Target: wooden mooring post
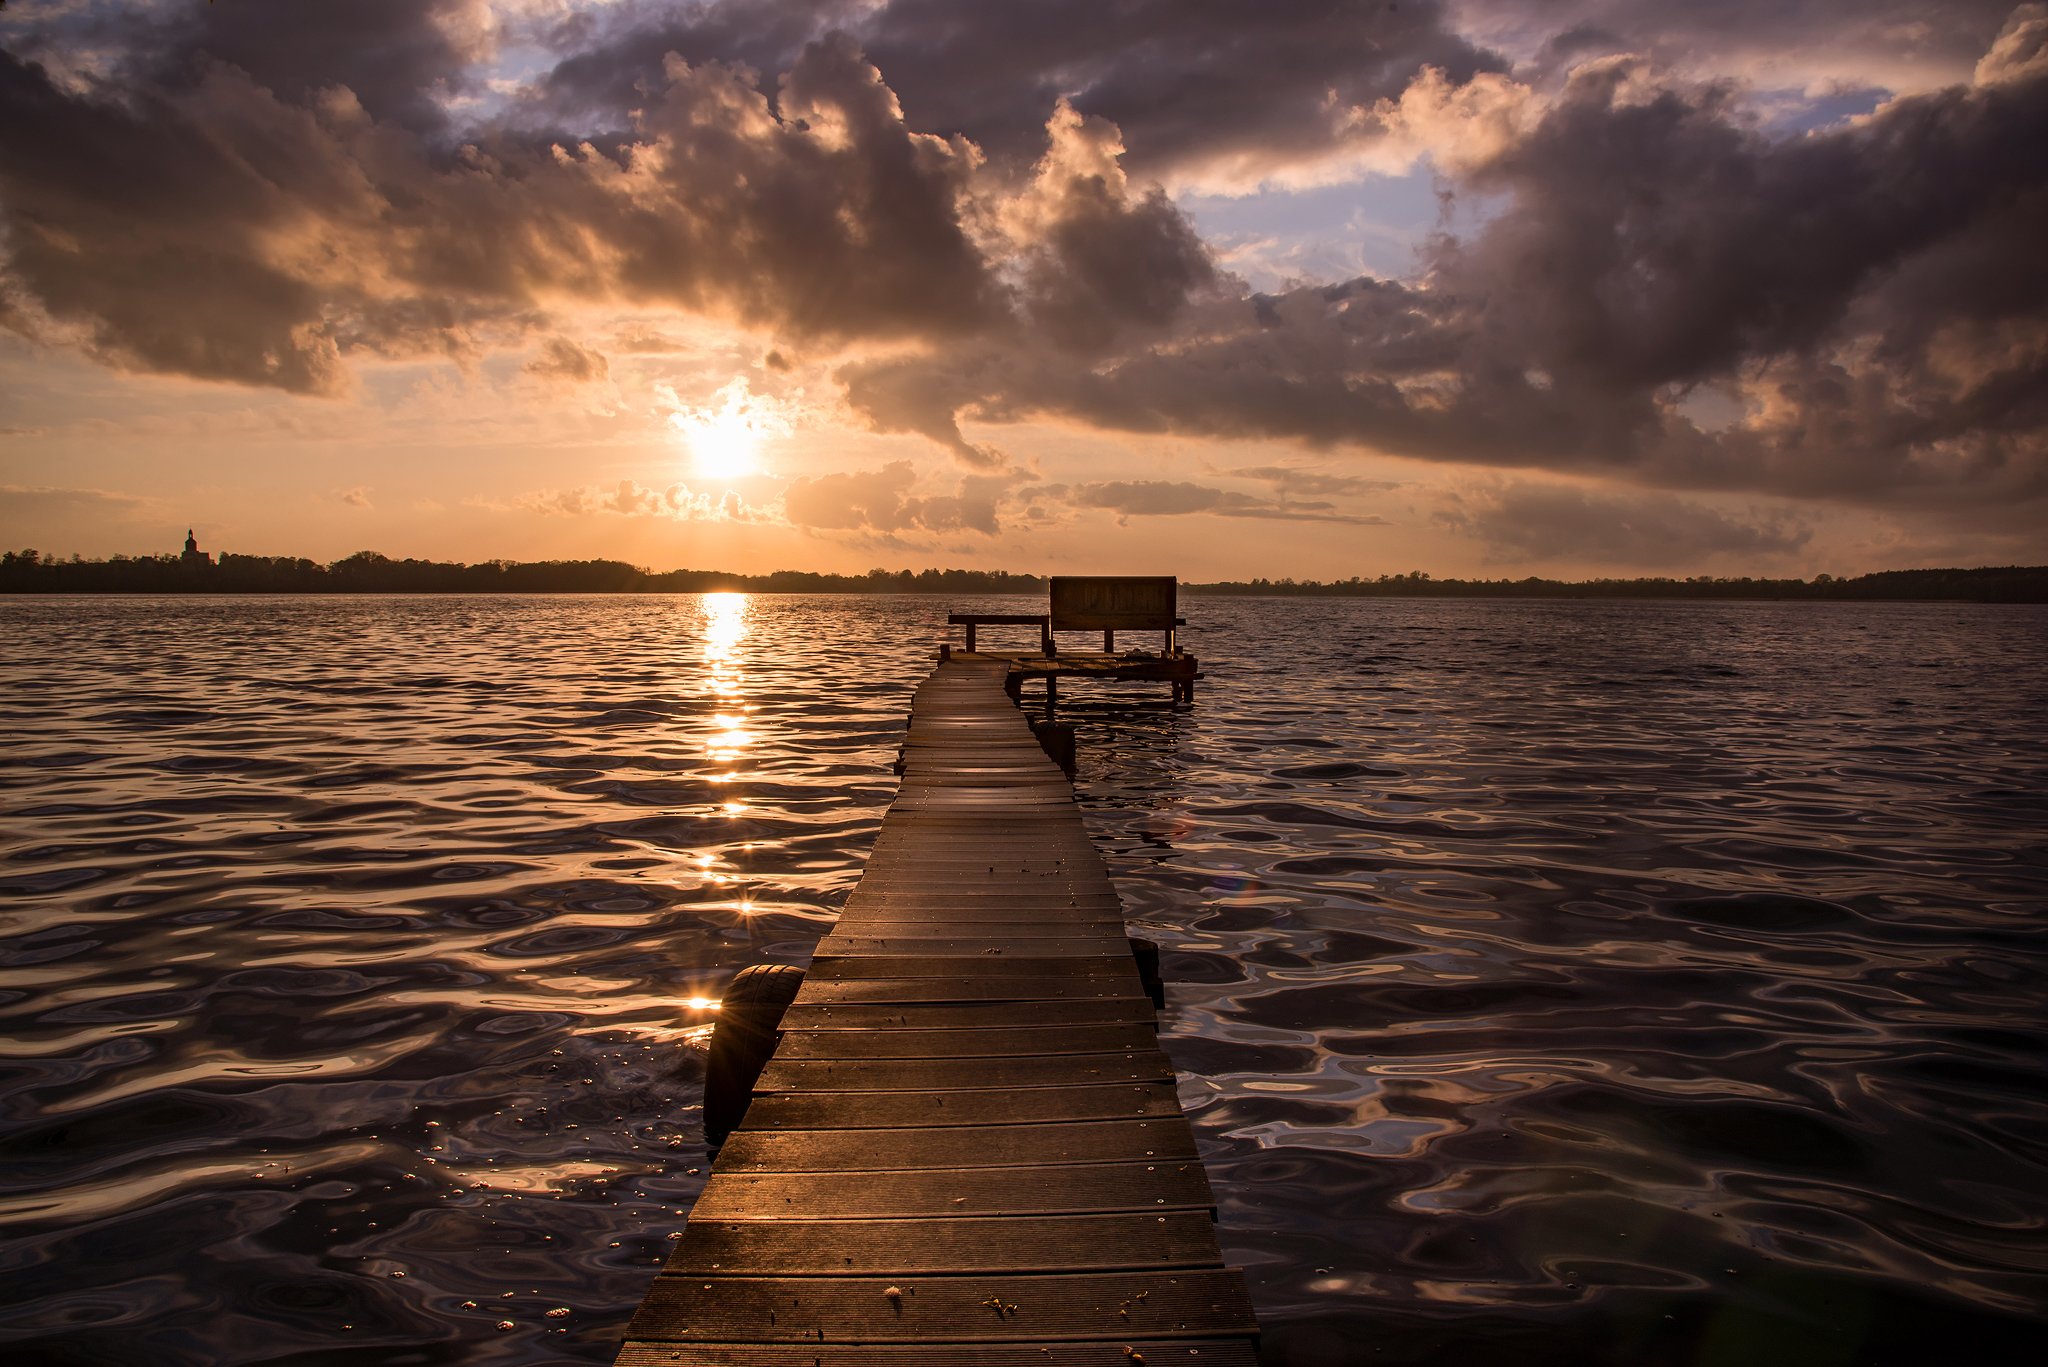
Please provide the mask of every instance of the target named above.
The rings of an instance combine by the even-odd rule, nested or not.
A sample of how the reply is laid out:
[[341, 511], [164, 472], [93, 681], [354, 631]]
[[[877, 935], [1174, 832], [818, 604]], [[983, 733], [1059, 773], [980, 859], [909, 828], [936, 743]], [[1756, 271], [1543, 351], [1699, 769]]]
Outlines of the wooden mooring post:
[[779, 1023], [780, 1039], [617, 1360], [628, 1367], [884, 1367], [1128, 1367], [1135, 1363], [1252, 1367], [1255, 1321], [1238, 1272], [1223, 1267], [1213, 1228], [1214, 1204], [1112, 888], [1064, 778], [1005, 691], [1006, 663], [954, 655], [918, 687], [903, 752], [902, 782], [862, 878]]

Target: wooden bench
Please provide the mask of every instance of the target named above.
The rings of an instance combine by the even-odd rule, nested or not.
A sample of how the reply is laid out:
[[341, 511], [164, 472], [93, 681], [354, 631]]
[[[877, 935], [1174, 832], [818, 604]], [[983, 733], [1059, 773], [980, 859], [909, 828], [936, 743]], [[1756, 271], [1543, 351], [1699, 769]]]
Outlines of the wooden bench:
[[1163, 653], [1170, 656], [1178, 651], [1176, 628], [1186, 621], [1177, 615], [1177, 583], [1173, 576], [1062, 576], [1051, 579], [1048, 636], [1063, 630], [1102, 630], [1104, 651], [1113, 653], [1116, 630], [1161, 630], [1164, 634]]
[[1164, 632], [1163, 655], [1178, 653], [1177, 628], [1187, 622], [1177, 614], [1177, 581], [1171, 576], [1055, 576], [1051, 581], [1049, 614], [949, 613], [948, 623], [965, 627], [964, 651], [971, 654], [977, 651], [977, 626], [1016, 625], [1039, 627], [1041, 652], [1049, 657], [1056, 655], [1055, 632], [1070, 630], [1100, 630], [1103, 634], [1103, 651], [1112, 654], [1117, 630], [1158, 630]]

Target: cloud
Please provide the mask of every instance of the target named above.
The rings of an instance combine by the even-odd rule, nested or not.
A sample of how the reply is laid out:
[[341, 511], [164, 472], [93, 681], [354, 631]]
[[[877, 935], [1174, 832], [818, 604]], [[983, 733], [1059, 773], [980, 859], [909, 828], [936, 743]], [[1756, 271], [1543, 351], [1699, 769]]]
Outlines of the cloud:
[[[772, 83], [746, 68], [667, 55], [636, 96], [627, 127], [598, 136], [534, 131], [503, 121], [429, 137], [411, 106], [294, 76], [310, 50], [282, 23], [234, 29], [234, 61], [202, 46], [230, 29], [182, 30], [189, 61], [130, 59], [112, 75], [61, 74], [12, 52], [0, 53], [0, 126], [37, 132], [0, 140], [0, 271], [11, 327], [66, 334], [106, 364], [327, 396], [349, 392], [351, 357], [468, 356], [546, 327], [550, 309], [612, 307], [703, 314], [795, 344], [910, 343], [1031, 331], [1080, 349], [1159, 332], [1215, 274], [1186, 218], [1158, 191], [1126, 182], [1116, 128], [1054, 103], [1041, 112], [1039, 174], [1022, 186], [985, 171], [980, 151], [963, 137], [914, 132], [883, 75], [844, 32], [806, 42]], [[543, 339], [532, 372], [578, 382], [598, 378], [603, 358], [556, 334]], [[445, 3], [432, 24], [393, 21], [397, 49], [439, 61], [455, 50], [435, 37], [467, 8]], [[998, 469], [1001, 455], [964, 441], [941, 415], [910, 418], [972, 468]]]
[[153, 505], [157, 500], [120, 492], [95, 489], [21, 485], [0, 485], [0, 506], [10, 514], [26, 517], [79, 513], [126, 516]]
[[1165, 516], [1203, 513], [1224, 517], [1338, 523], [1353, 525], [1388, 525], [1377, 516], [1342, 513], [1328, 502], [1303, 502], [1281, 503], [1185, 481], [1140, 480], [1083, 483], [1067, 492], [1076, 506], [1112, 511], [1122, 518], [1133, 516]]
[[1487, 542], [1496, 563], [1539, 561], [1593, 563], [1640, 570], [1667, 570], [1692, 566], [1717, 556], [1738, 556], [1745, 560], [1793, 554], [1808, 545], [1813, 531], [1808, 523], [1783, 511], [1752, 511], [1747, 518], [1732, 516], [1697, 502], [1666, 494], [1608, 493], [1567, 485], [1514, 481], [1456, 497], [1435, 519], [1446, 529]]
[[1501, 50], [1533, 68], [1554, 70], [1588, 58], [1625, 52], [1649, 56], [1661, 64], [1698, 75], [1737, 76], [1758, 85], [1816, 89], [1845, 82], [1872, 83], [1896, 93], [1918, 93], [1962, 81], [2001, 28], [2013, 7], [2012, 0], [1947, 0], [1936, 6], [1915, 0], [1715, 0], [1709, 4], [1670, 4], [1660, 0], [1549, 0], [1537, 7], [1520, 0], [1457, 0], [1459, 27], [1479, 42]]
[[627, 478], [611, 485], [536, 491], [518, 496], [506, 504], [485, 504], [492, 507], [574, 517], [593, 516], [652, 517], [688, 521], [754, 522], [768, 520], [761, 511], [747, 504], [734, 490], [717, 497], [694, 492], [680, 482], [658, 489]]
[[491, 6], [484, 0], [353, 0], [345, 5], [287, 6], [259, 4], [182, 5], [163, 17], [129, 74], [171, 87], [198, 78], [206, 66], [218, 63], [247, 73], [258, 85], [291, 102], [307, 102], [336, 86], [346, 87], [373, 118], [432, 131], [446, 123], [443, 102], [473, 85], [472, 65], [492, 55], [494, 32]]
[[353, 508], [368, 509], [374, 506], [370, 497], [370, 489], [366, 486], [358, 485], [352, 487], [332, 490], [328, 496], [331, 500]]
[[1974, 68], [1973, 77], [1976, 84], [1985, 85], [2029, 79], [2041, 75], [2048, 66], [2048, 4], [2025, 4], [2013, 10], [2005, 25], [1990, 48]]
[[523, 367], [527, 373], [546, 379], [552, 379], [571, 384], [586, 384], [609, 378], [609, 364], [605, 356], [563, 337], [557, 336], [545, 339], [538, 354]]
[[691, 350], [687, 344], [667, 336], [651, 328], [640, 326], [622, 329], [613, 336], [609, 344], [615, 352], [643, 355], [676, 354]]
[[[2048, 116], [2048, 14], [2039, 5], [1733, 1], [1686, 8], [1628, 0], [1363, 4], [1286, 0], [1248, 10], [1205, 0], [718, 0], [686, 7], [636, 0], [599, 7], [379, 0], [356, 6], [54, 6], [7, 17], [0, 77], [0, 325], [84, 349], [107, 364], [310, 395], [346, 394], [356, 360], [531, 349], [540, 372], [594, 379], [605, 359], [562, 335], [605, 336], [605, 311], [635, 324], [603, 345], [622, 355], [670, 349], [660, 319], [688, 314], [750, 330], [742, 350], [835, 372], [859, 421], [938, 442], [965, 470], [957, 495], [917, 494], [882, 467], [843, 489], [801, 488], [796, 501], [826, 529], [994, 528], [1013, 470], [985, 429], [1043, 418], [1086, 429], [1260, 440], [1512, 470], [1562, 472], [1650, 488], [1843, 501], [1899, 510], [2037, 516], [2048, 496]], [[1161, 187], [1309, 180], [1426, 155], [1453, 206], [1410, 279], [1312, 282], [1256, 294], [1234, 280]], [[1272, 499], [1220, 490], [1208, 511], [1240, 517], [1349, 516], [1302, 500], [1349, 493], [1335, 474], [1266, 479]], [[1095, 496], [1140, 505], [1193, 497], [1102, 473]], [[1836, 60], [1863, 71], [1854, 116], [1825, 117]], [[539, 51], [556, 60], [526, 88], [492, 66]], [[1774, 101], [1803, 111], [1810, 129], [1759, 112]]]
[[963, 479], [956, 494], [915, 497], [910, 492], [918, 477], [908, 461], [897, 461], [873, 470], [837, 473], [794, 480], [784, 494], [784, 508], [789, 521], [802, 529], [889, 532], [914, 531], [941, 532], [966, 530], [993, 536], [1000, 530], [997, 507], [1008, 480], [999, 477], [969, 476]]
[[975, 154], [965, 142], [912, 133], [875, 68], [842, 36], [807, 46], [780, 80], [773, 103], [745, 71], [671, 61], [644, 98], [630, 134], [606, 143], [537, 141], [489, 128], [450, 149], [384, 121], [344, 86], [322, 87], [297, 100], [218, 60], [198, 61], [190, 76], [131, 69], [124, 80], [61, 84], [47, 68], [0, 52], [0, 127], [38, 134], [0, 138], [0, 217], [7, 282], [110, 363], [322, 395], [346, 390], [345, 353], [436, 354], [471, 346], [481, 326], [525, 327], [552, 303], [656, 305], [717, 316], [799, 339], [936, 337], [984, 326], [1004, 312], [1004, 290], [962, 223]]
[[[2042, 505], [2048, 491], [2048, 261], [2028, 245], [2048, 233], [2048, 72], [2001, 64], [1999, 81], [1900, 98], [1852, 125], [1798, 137], [1767, 137], [1716, 87], [1674, 81], [1631, 59], [1603, 59], [1578, 68], [1516, 137], [1466, 168], [1465, 190], [1490, 196], [1500, 209], [1470, 236], [1435, 240], [1424, 279], [1411, 283], [1370, 279], [1192, 301], [1168, 340], [1136, 341], [1076, 363], [1052, 348], [990, 342], [846, 368], [848, 398], [858, 408], [961, 422], [1050, 417], [1113, 430], [1247, 439], [1277, 437], [1440, 461], [1572, 471], [1663, 487], [1847, 500], [1890, 507]], [[1718, 423], [1698, 416], [1710, 396], [1734, 415]]]
[[160, 499], [102, 489], [12, 484], [0, 485], [0, 538], [14, 545], [48, 544], [59, 537], [75, 543], [81, 535], [88, 538], [111, 523], [130, 528], [145, 523], [156, 525], [167, 547], [183, 535], [185, 523], [177, 521], [175, 537], [169, 529], [173, 518], [180, 515], [176, 509], [165, 510]]
[[1032, 187], [1009, 212], [1013, 232], [1028, 245], [1024, 263], [1024, 306], [1032, 321], [1060, 345], [1092, 351], [1109, 345], [1127, 330], [1157, 331], [1173, 321], [1193, 295], [1214, 286], [1217, 277], [1206, 249], [1186, 219], [1157, 188], [1135, 195], [1119, 162], [1124, 150], [1117, 127], [1103, 120], [1084, 118], [1062, 99], [1047, 126], [1050, 147], [1038, 165]]
[[1260, 466], [1233, 469], [1225, 472], [1233, 477], [1269, 483], [1277, 487], [1283, 495], [1315, 494], [1380, 493], [1401, 487], [1398, 481], [1375, 480], [1343, 475], [1297, 466]]
[[835, 29], [851, 33], [890, 80], [914, 126], [974, 140], [1000, 167], [1028, 165], [1041, 154], [1044, 122], [1059, 102], [1118, 126], [1140, 177], [1239, 189], [1343, 159], [1380, 134], [1368, 113], [1379, 101], [1398, 95], [1427, 66], [1461, 83], [1477, 72], [1504, 69], [1503, 61], [1453, 33], [1438, 0], [1365, 5], [1318, 0], [1267, 0], [1252, 11], [1211, 0], [979, 0], [965, 14], [956, 0], [715, 0], [702, 5], [628, 4], [556, 28], [544, 40], [566, 54], [544, 80], [535, 112], [555, 119], [622, 119], [671, 50], [693, 62], [732, 61], [763, 70], [783, 70], [804, 45]]

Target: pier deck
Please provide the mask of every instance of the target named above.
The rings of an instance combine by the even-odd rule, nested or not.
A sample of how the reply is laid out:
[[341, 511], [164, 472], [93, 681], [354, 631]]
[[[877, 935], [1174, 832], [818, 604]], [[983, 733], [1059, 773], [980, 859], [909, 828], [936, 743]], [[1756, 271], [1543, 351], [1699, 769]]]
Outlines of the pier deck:
[[629, 1367], [784, 1367], [1129, 1367], [1133, 1363], [1251, 1367], [1256, 1325], [1238, 1273], [1223, 1267], [1212, 1227], [1213, 1202], [1126, 938], [1119, 904], [1063, 778], [1003, 690], [1008, 662], [954, 657], [916, 690], [900, 787], [858, 888], [814, 959], [742, 1124], [726, 1143], [675, 1250], [632, 1323], [618, 1362]]

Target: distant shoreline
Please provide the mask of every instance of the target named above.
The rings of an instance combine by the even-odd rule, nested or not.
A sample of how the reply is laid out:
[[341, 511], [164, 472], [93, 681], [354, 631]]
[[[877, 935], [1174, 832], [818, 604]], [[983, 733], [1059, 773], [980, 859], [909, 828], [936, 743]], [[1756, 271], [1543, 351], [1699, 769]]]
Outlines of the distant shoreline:
[[[861, 576], [782, 571], [757, 576], [685, 569], [658, 573], [617, 561], [484, 562], [476, 564], [391, 559], [365, 551], [325, 566], [309, 559], [236, 555], [44, 560], [33, 551], [0, 553], [0, 594], [225, 594], [234, 595], [511, 593], [515, 594], [733, 592], [776, 594], [1042, 595], [1048, 590], [1045, 576], [967, 570], [873, 571]], [[1420, 572], [1330, 582], [1262, 579], [1182, 584], [1185, 596], [1626, 599], [1793, 601], [1959, 601], [1995, 603], [2048, 603], [2048, 566], [1896, 570], [1845, 578], [1820, 575], [1811, 580], [1719, 577], [1552, 580], [1534, 577], [1494, 580], [1436, 579]]]

